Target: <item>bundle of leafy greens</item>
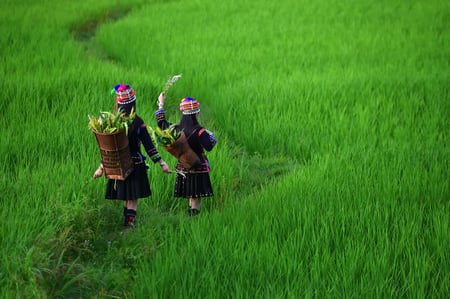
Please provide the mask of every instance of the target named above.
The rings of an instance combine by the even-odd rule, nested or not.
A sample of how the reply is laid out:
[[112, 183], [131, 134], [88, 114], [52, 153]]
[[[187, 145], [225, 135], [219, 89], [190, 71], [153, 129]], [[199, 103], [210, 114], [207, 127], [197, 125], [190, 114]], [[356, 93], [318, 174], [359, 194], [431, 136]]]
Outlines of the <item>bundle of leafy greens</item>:
[[110, 134], [116, 133], [124, 129], [128, 135], [128, 128], [134, 120], [136, 114], [133, 108], [129, 116], [126, 116], [122, 110], [118, 109], [115, 113], [109, 112], [100, 112], [99, 117], [94, 117], [89, 114], [89, 121], [88, 128], [94, 132]]

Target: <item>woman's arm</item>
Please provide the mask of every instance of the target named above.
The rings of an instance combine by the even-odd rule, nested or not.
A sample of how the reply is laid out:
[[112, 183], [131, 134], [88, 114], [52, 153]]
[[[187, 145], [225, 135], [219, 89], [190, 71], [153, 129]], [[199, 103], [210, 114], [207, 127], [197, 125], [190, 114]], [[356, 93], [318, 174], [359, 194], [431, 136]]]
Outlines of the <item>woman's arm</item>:
[[165, 95], [164, 93], [161, 93], [158, 98], [158, 108], [159, 108], [155, 113], [155, 115], [158, 127], [162, 129], [163, 130], [167, 128], [171, 125], [166, 119], [165, 113], [164, 109]]
[[162, 158], [153, 143], [145, 124], [142, 124], [138, 132], [138, 137], [145, 149], [145, 150], [152, 161], [155, 163], [159, 162], [160, 166], [161, 166], [163, 171], [167, 173], [170, 173], [171, 171], [167, 164]]
[[142, 143], [143, 147], [144, 146], [145, 150], [152, 161], [155, 163], [162, 159], [161, 158], [161, 157], [155, 146], [152, 141], [149, 133], [145, 124], [142, 124], [138, 131], [138, 138]]
[[217, 141], [215, 135], [214, 137], [213, 133], [203, 128], [201, 128], [198, 132], [199, 141], [200, 143], [206, 151], [211, 151], [215, 145]]

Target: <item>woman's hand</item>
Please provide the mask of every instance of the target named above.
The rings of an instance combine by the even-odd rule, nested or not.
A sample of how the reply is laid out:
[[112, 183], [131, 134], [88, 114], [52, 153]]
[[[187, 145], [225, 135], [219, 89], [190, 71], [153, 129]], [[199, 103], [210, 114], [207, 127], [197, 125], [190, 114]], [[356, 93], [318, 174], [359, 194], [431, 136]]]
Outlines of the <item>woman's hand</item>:
[[158, 105], [160, 109], [161, 107], [161, 110], [164, 106], [165, 99], [165, 95], [164, 92], [161, 92], [158, 98]]
[[93, 178], [95, 179], [101, 176], [102, 176], [103, 172], [103, 166], [101, 163], [100, 165], [96, 171], [94, 173]]
[[161, 160], [160, 162], [160, 166], [161, 166], [163, 172], [167, 173], [171, 173], [171, 171], [169, 167], [165, 161]]

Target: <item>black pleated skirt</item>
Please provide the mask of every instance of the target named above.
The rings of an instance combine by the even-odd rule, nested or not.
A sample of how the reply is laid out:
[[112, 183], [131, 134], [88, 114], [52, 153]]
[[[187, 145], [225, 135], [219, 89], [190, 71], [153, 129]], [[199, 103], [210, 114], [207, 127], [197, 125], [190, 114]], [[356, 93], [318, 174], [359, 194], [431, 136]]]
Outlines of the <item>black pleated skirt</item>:
[[147, 175], [147, 170], [144, 163], [134, 165], [134, 170], [124, 181], [118, 180], [113, 180], [109, 179], [107, 183], [106, 190], [105, 198], [113, 200], [132, 200], [149, 197], [151, 193], [148, 176]]
[[181, 174], [177, 173], [175, 184], [174, 192], [174, 196], [181, 198], [197, 198], [208, 197], [213, 196], [213, 191], [210, 179], [209, 173], [205, 172], [206, 173], [187, 174], [184, 176]]

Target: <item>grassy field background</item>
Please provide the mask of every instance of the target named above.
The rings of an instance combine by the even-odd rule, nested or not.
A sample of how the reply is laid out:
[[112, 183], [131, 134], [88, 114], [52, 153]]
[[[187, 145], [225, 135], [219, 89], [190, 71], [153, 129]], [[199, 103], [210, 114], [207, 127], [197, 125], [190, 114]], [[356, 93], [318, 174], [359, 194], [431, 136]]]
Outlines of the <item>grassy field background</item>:
[[[5, 298], [323, 298], [445, 298], [450, 292], [450, 220], [450, 131], [450, 4], [444, 1], [249, 1], [141, 1], [15, 1], [5, 0], [0, 3], [0, 81], [2, 85], [0, 145], [0, 235], [0, 297]], [[149, 172], [153, 195], [138, 204], [138, 228], [125, 232], [121, 226], [121, 204], [103, 200], [105, 180], [91, 180], [100, 158], [94, 136], [87, 128], [88, 116], [114, 107], [110, 89], [117, 83], [130, 83], [137, 91], [138, 114], [153, 128], [156, 99], [168, 75], [184, 73], [168, 95], [167, 109], [170, 120], [179, 120], [178, 101], [185, 96], [195, 96], [201, 103], [201, 123], [219, 137], [217, 146], [209, 155], [215, 198], [204, 201], [202, 215], [192, 220], [186, 216], [187, 201], [173, 199], [174, 175], [165, 175], [155, 166]], [[161, 153], [173, 168], [176, 161], [160, 148]]]

